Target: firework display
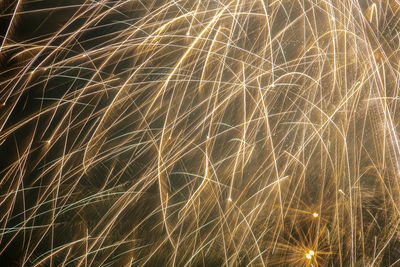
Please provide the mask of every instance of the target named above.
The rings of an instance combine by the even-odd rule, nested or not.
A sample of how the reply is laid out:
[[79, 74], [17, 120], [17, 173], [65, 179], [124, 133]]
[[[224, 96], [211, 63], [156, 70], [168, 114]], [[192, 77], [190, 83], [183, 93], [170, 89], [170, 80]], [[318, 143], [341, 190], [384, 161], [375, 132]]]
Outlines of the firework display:
[[396, 0], [144, 0], [12, 1], [2, 0], [0, 7], [0, 266], [400, 266], [400, 2]]

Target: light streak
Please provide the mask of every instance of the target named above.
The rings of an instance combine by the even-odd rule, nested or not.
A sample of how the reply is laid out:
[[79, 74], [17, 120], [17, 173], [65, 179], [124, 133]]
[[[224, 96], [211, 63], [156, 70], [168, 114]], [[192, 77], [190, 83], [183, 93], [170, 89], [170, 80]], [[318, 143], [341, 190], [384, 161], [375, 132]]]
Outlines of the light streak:
[[399, 262], [400, 226], [400, 63], [400, 8], [398, 0], [306, 0], [284, 1], [249, 0], [158, 0], [125, 1], [117, 0], [64, 2], [63, 1], [0, 1], [1, 42], [0, 56], [0, 262], [12, 266], [130, 266], [394, 266]]

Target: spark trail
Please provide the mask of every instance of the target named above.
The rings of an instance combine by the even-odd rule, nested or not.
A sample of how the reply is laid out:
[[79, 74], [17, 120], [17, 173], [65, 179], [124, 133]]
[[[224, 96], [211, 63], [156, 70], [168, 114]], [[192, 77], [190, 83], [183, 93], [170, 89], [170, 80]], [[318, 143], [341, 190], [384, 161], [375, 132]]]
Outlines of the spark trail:
[[396, 266], [400, 258], [400, 155], [399, 132], [400, 4], [395, 0], [376, 1], [307, 0], [285, 1], [251, 0], [163, 1], [147, 0], [61, 1], [5, 1], [0, 1], [0, 164], [0, 259], [3, 266], [17, 266]]

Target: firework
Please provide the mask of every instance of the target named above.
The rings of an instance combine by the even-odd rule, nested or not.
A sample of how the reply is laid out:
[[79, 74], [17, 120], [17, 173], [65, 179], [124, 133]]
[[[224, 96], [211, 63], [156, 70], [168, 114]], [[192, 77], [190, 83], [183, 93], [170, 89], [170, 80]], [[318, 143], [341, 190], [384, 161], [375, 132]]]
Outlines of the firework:
[[0, 140], [1, 173], [0, 196], [0, 253], [3, 264], [21, 266], [393, 266], [400, 263], [400, 187], [399, 99], [400, 3], [396, 0], [379, 1], [299, 0], [294, 1], [242, 0], [196, 1], [119, 1], [20, 1], [1, 1]]

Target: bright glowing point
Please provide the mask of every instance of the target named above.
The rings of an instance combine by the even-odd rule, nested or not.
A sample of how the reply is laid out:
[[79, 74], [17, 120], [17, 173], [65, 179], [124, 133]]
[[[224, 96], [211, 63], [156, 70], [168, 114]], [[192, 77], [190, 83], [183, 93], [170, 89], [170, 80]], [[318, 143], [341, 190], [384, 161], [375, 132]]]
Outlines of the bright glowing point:
[[307, 259], [311, 259], [312, 256], [308, 253], [307, 252], [306, 257]]
[[315, 217], [315, 218], [319, 216], [319, 214], [315, 212], [313, 213], [313, 217]]
[[232, 200], [231, 196], [230, 198], [229, 196], [228, 201], [231, 202]]
[[313, 250], [310, 250], [308, 254], [313, 256], [315, 253]]

